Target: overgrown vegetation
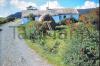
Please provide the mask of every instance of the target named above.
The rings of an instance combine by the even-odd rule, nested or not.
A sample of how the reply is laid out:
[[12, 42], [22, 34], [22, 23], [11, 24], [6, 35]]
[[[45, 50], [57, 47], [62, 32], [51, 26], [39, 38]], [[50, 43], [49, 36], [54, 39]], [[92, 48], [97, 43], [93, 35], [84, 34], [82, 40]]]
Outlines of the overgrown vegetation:
[[80, 15], [80, 19], [79, 17], [80, 21], [81, 21], [85, 23], [89, 22], [95, 25], [95, 26], [99, 31], [99, 19], [100, 21], [99, 17], [100, 13], [99, 12], [99, 8], [97, 8], [95, 9], [90, 11], [89, 13]]
[[0, 17], [0, 24], [2, 24], [6, 23], [5, 18]]
[[[45, 25], [42, 24], [46, 24], [43, 22], [41, 24], [32, 20], [33, 21], [28, 22], [28, 23], [18, 27], [18, 29], [20, 33], [25, 39], [28, 45], [33, 49], [37, 51], [37, 53], [38, 53], [43, 57], [49, 61], [49, 62], [54, 64], [54, 66], [99, 66], [99, 59], [100, 61], [99, 52], [99, 32], [96, 28], [94, 24], [92, 24], [92, 22], [88, 21], [90, 22], [85, 21], [87, 22], [76, 22], [76, 20], [71, 19], [71, 21], [62, 21], [62, 24], [57, 26], [56, 26], [54, 30], [48, 30], [46, 25]], [[41, 28], [41, 25], [44, 25], [42, 26]], [[92, 18], [87, 18], [90, 19]]]
[[7, 23], [11, 21], [14, 21], [16, 19], [13, 17], [4, 17], [6, 18], [0, 17], [0, 25], [3, 24]]
[[[29, 45], [29, 46], [37, 51], [42, 56], [49, 60], [49, 62], [56, 64], [54, 65], [57, 66], [67, 66], [65, 65], [72, 66], [99, 66], [99, 32], [95, 29], [93, 25], [91, 23], [91, 26], [85, 25], [84, 23], [80, 22], [78, 24], [77, 29], [71, 30], [74, 28], [73, 25], [65, 27], [68, 29], [58, 30], [48, 32], [48, 35], [43, 35], [42, 32], [38, 34], [38, 33], [34, 35], [31, 34], [34, 33], [35, 29], [33, 26], [33, 22], [29, 22], [29, 23], [18, 28], [22, 31], [21, 33], [25, 36], [23, 37], [28, 37], [28, 39], [26, 39], [26, 41]], [[30, 36], [33, 36], [33, 38], [30, 38]]]

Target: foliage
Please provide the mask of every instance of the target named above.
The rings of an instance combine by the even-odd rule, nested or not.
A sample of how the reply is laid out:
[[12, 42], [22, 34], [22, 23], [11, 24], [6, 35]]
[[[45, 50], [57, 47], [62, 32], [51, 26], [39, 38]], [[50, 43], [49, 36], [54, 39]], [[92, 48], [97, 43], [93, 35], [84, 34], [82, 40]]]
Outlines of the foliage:
[[15, 17], [10, 16], [6, 18], [6, 22], [14, 21], [15, 19]]
[[[99, 53], [98, 55], [99, 51], [99, 48], [98, 50], [99, 47], [98, 48], [99, 45], [99, 33], [98, 35], [99, 32], [95, 29], [92, 27], [91, 30], [84, 26], [86, 25], [82, 23], [81, 22], [78, 28], [78, 29], [75, 30], [70, 42], [70, 46], [72, 47], [69, 47], [69, 51], [65, 52], [64, 57], [64, 61], [65, 63], [70, 65], [71, 66], [96, 66], [100, 63], [97, 63], [96, 62], [98, 62], [98, 59], [96, 58], [99, 58]], [[88, 50], [90, 51], [87, 53], [90, 53], [92, 56], [94, 52], [96, 54], [92, 57], [87, 55], [89, 55], [90, 54], [84, 54], [83, 52], [83, 55], [81, 49], [84, 48], [90, 48]], [[92, 49], [92, 48], [95, 49], [93, 53], [91, 49]], [[95, 63], [93, 62], [95, 61]], [[96, 59], [93, 59], [94, 58]]]
[[89, 22], [94, 25], [97, 30], [100, 30], [99, 27], [99, 19], [100, 21], [99, 17], [100, 13], [99, 12], [99, 8], [97, 8], [92, 10], [89, 12], [90, 13], [80, 15], [80, 16], [79, 20], [85, 23], [88, 23]]
[[15, 19], [15, 17], [10, 16], [5, 18], [1, 17], [0, 18], [0, 24], [2, 24], [12, 21], [16, 20]]
[[32, 14], [29, 15], [30, 20], [35, 20], [35, 16]]
[[[87, 24], [80, 22], [77, 23], [76, 27], [72, 25], [75, 25], [73, 24], [69, 25], [71, 26], [63, 26], [67, 28], [65, 28], [61, 30], [55, 30], [49, 31], [45, 33], [44, 33], [41, 31], [36, 31], [36, 29], [34, 25], [35, 25], [35, 21], [32, 21], [24, 25], [25, 29], [22, 26], [21, 31], [22, 29], [24, 33], [25, 31], [26, 36], [29, 37], [27, 41], [28, 45], [32, 48], [36, 50], [40, 55], [47, 59], [48, 59], [48, 61], [54, 64], [56, 65], [54, 66], [98, 66], [99, 64], [98, 55], [99, 57], [99, 47], [98, 49], [99, 43], [99, 33], [91, 23], [87, 23]], [[88, 56], [91, 54], [94, 55], [93, 57]], [[71, 33], [71, 31], [74, 27], [73, 33]], [[31, 41], [29, 41], [30, 39], [31, 36]], [[87, 51], [88, 49], [88, 53]], [[88, 54], [89, 52], [90, 54]]]
[[79, 21], [77, 20], [73, 17], [69, 18], [66, 18], [65, 15], [62, 21], [61, 19], [61, 25], [66, 25], [66, 22], [70, 21], [69, 22], [71, 23], [75, 23]]
[[0, 24], [2, 24], [6, 23], [5, 18], [1, 17], [0, 18]]

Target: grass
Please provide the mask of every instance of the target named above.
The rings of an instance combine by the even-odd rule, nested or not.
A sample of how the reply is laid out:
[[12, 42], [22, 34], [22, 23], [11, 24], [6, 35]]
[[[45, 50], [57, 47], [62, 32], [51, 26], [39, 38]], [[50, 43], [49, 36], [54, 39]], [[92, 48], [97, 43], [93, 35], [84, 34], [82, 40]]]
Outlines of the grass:
[[[65, 45], [67, 45], [68, 46], [69, 44], [66, 44], [65, 41], [63, 39], [60, 39], [58, 38], [58, 31], [55, 31], [56, 34], [56, 38], [55, 39], [53, 37], [50, 37], [50, 36], [46, 36], [46, 39], [45, 39], [45, 45], [42, 46], [39, 43], [33, 43], [31, 40], [28, 39], [25, 39], [26, 43], [28, 44], [28, 46], [37, 52], [41, 57], [43, 57], [44, 59], [47, 59], [48, 62], [55, 65], [54, 66], [67, 66], [62, 61], [63, 60], [62, 54], [64, 54], [63, 51], [65, 51], [66, 46]], [[57, 50], [57, 53], [56, 54], [55, 53], [51, 53], [50, 50], [54, 47], [56, 42], [60, 42], [60, 45], [57, 47], [57, 49], [56, 49]], [[24, 31], [23, 31], [24, 29], [23, 29], [23, 26], [19, 27], [18, 30], [20, 34], [23, 36]], [[24, 25], [25, 26], [25, 25]], [[56, 52], [56, 51], [55, 51]], [[59, 51], [59, 52], [58, 52]]]
[[[47, 59], [48, 62], [52, 64], [54, 64], [54, 66], [66, 66], [66, 63], [65, 65], [63, 61], [62, 61], [64, 57], [62, 56], [66, 53], [63, 53], [68, 50], [69, 52], [70, 42], [70, 27], [65, 27], [67, 28], [69, 28], [65, 30], [67, 34], [67, 38], [65, 39], [60, 39], [59, 36], [59, 31], [53, 31], [52, 30], [52, 34], [54, 32], [55, 33], [55, 37], [54, 35], [50, 37], [51, 36], [48, 36], [44, 37], [44, 41], [45, 39], [44, 43], [46, 44], [42, 45], [38, 43], [41, 41], [37, 41], [37, 43], [33, 43], [30, 39], [25, 39], [25, 40], [29, 47], [36, 51], [39, 55], [45, 59]], [[24, 32], [23, 29], [24, 31], [23, 27], [26, 26], [28, 29], [28, 27], [31, 28], [28, 26], [32, 26], [32, 21], [31, 23], [27, 23], [27, 24], [22, 26], [19, 28], [18, 29], [19, 33], [22, 34], [22, 37]], [[56, 43], [57, 41], [59, 44], [54, 52], [50, 52], [51, 49], [53, 49]], [[30, 33], [30, 30], [29, 31]], [[69, 48], [66, 48], [67, 47]]]
[[[47, 59], [48, 62], [54, 64], [54, 66], [67, 66], [63, 64], [62, 59], [62, 53], [61, 53], [63, 50], [59, 48], [63, 48], [64, 50], [64, 46], [65, 46], [63, 41], [60, 42], [63, 44], [60, 45], [58, 49], [59, 49], [59, 53], [57, 54], [51, 54], [47, 51], [43, 49], [40, 45], [36, 43], [31, 43], [33, 42], [28, 39], [25, 39], [25, 40], [29, 47], [36, 51], [40, 56], [46, 59]], [[51, 42], [52, 43], [53, 42], [52, 39], [49, 39], [49, 41], [48, 39], [46, 43], [49, 42], [48, 45], [49, 48], [53, 47], [52, 46]]]
[[[71, 28], [70, 26], [67, 27], [65, 26], [66, 29], [65, 30], [64, 29], [65, 33], [67, 33], [66, 38], [62, 39], [58, 37], [61, 36], [58, 34], [64, 30], [61, 31], [51, 31], [51, 35], [50, 36], [46, 36], [41, 39], [37, 40], [39, 39], [35, 40], [36, 42], [33, 43], [30, 39], [25, 39], [25, 40], [29, 47], [36, 51], [39, 55], [48, 61], [49, 63], [54, 64], [54, 66], [77, 66], [78, 63], [80, 63], [80, 60], [78, 59], [80, 55], [79, 52], [80, 52], [80, 48], [81, 48], [88, 45], [91, 47], [91, 44], [95, 45], [92, 43], [96, 43], [95, 42], [91, 42], [92, 38], [91, 39], [89, 38], [85, 41], [87, 43], [83, 44], [81, 43], [85, 43], [81, 41], [81, 35], [82, 37], [81, 31], [83, 31], [85, 35], [85, 32], [86, 34], [83, 39], [84, 41], [86, 37], [89, 37], [87, 34], [87, 31], [83, 29], [85, 28], [84, 25], [85, 24], [79, 23], [81, 25], [75, 32], [74, 30], [74, 34], [71, 35], [71, 30], [70, 32]], [[31, 33], [33, 29], [32, 28], [32, 22], [31, 22], [27, 23], [28, 24], [22, 26], [18, 28], [19, 33], [23, 35], [22, 36], [24, 35], [25, 31], [26, 30], [22, 28], [25, 27], [26, 27], [28, 31], [27, 32]], [[94, 28], [90, 28], [91, 26], [90, 24], [90, 27], [86, 25], [86, 27], [89, 27], [88, 30], [93, 31], [92, 29]], [[28, 28], [29, 28], [31, 27], [31, 28], [29, 31]], [[90, 34], [92, 35], [91, 31]], [[78, 34], [78, 38], [77, 36]], [[90, 44], [88, 44], [89, 42]], [[73, 57], [73, 61], [72, 59]], [[83, 61], [82, 63], [84, 63]], [[76, 62], [76, 65], [75, 64]]]

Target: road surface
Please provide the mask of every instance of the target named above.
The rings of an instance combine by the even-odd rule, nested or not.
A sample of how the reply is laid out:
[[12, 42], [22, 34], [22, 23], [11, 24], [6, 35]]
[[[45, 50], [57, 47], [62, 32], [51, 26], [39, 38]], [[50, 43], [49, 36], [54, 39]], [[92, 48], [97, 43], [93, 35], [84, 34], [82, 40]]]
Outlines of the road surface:
[[2, 30], [1, 32], [0, 30], [0, 66], [52, 66], [52, 65], [47, 63], [47, 61], [46, 61], [39, 56], [35, 51], [29, 48], [23, 39], [19, 39], [18, 36], [18, 34], [16, 30], [15, 32], [15, 36], [14, 38], [14, 33], [13, 28], [9, 27], [10, 26], [15, 26], [19, 24], [12, 22], [5, 24], [1, 26], [0, 27]]

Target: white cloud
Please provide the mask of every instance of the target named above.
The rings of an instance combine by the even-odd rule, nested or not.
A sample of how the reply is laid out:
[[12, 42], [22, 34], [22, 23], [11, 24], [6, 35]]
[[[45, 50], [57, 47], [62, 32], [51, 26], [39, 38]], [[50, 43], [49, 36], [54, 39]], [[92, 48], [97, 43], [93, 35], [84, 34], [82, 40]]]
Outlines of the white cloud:
[[[59, 1], [49, 1], [49, 8], [51, 9], [60, 8], [64, 8], [57, 2]], [[48, 2], [44, 4], [39, 7], [41, 10], [45, 10], [46, 8], [47, 6], [48, 8]]]
[[[24, 0], [11, 0], [11, 2], [10, 3], [21, 10], [25, 10], [27, 8], [25, 7], [32, 6], [38, 8], [42, 10], [43, 10], [47, 9], [45, 8], [48, 7], [48, 2], [39, 6], [37, 5], [35, 4], [37, 3], [22, 1]], [[58, 2], [59, 1], [49, 1], [49, 7], [50, 9], [59, 8], [64, 8], [61, 6], [60, 5]]]
[[0, 6], [3, 6], [5, 1], [6, 0], [0, 0]]
[[31, 2], [22, 1], [18, 0], [11, 0], [11, 2], [10, 3], [21, 10], [25, 10], [26, 8], [26, 7], [30, 6], [37, 7], [37, 5], [35, 3]]
[[86, 1], [83, 6], [77, 6], [76, 9], [81, 9], [94, 8], [99, 7], [99, 4], [96, 3], [91, 1]]

